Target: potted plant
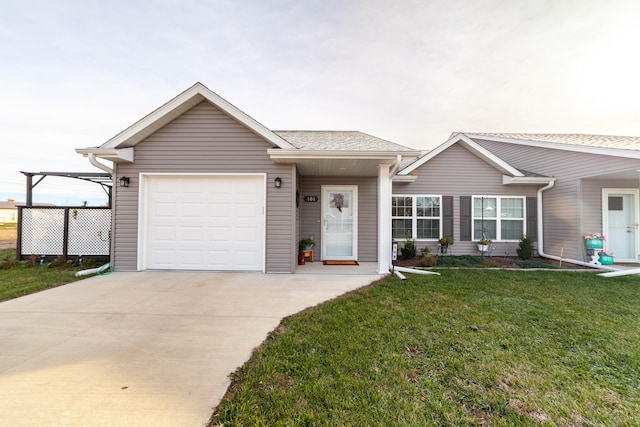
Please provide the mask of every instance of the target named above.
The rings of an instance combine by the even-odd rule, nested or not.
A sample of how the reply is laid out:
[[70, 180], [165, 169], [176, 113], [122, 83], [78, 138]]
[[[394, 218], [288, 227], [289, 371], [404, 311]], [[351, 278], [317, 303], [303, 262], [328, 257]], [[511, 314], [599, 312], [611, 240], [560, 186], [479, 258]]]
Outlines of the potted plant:
[[481, 252], [488, 252], [489, 250], [489, 246], [492, 242], [492, 240], [486, 238], [482, 238], [476, 242], [478, 250]]
[[584, 236], [585, 242], [586, 247], [589, 249], [602, 249], [603, 247], [603, 241], [606, 240], [605, 236], [600, 233], [589, 233]]
[[612, 252], [605, 250], [600, 250], [598, 253], [599, 260], [600, 264], [605, 265], [611, 265], [614, 263], [613, 252]]
[[311, 250], [315, 244], [315, 243], [313, 240], [309, 239], [301, 239], [299, 243], [299, 249], [300, 251], [307, 250]]
[[440, 251], [443, 255], [444, 254], [448, 252], [448, 247], [453, 245], [454, 244], [454, 240], [452, 237], [446, 236], [441, 238], [437, 241], [440, 247]]
[[446, 236], [448, 237], [443, 237], [437, 242], [442, 246], [451, 246], [454, 244], [454, 240], [452, 237]]

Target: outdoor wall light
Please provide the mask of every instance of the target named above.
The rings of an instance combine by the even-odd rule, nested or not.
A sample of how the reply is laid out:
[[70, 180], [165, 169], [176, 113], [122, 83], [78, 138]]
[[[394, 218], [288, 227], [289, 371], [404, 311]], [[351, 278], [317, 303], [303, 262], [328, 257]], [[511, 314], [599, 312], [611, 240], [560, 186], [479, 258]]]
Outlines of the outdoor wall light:
[[280, 188], [282, 184], [282, 179], [280, 177], [276, 177], [275, 180], [275, 188]]
[[120, 185], [120, 187], [129, 187], [130, 180], [129, 177], [128, 177], [122, 176], [119, 181]]

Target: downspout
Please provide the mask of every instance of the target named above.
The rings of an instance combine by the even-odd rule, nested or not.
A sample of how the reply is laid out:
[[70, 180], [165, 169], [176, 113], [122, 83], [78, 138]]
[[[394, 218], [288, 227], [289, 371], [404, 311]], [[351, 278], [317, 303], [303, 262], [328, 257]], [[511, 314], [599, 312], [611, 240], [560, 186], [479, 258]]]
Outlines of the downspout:
[[97, 161], [96, 157], [94, 153], [90, 153], [87, 155], [90, 163], [94, 166], [106, 172], [111, 176], [113, 176], [113, 169]]
[[402, 158], [402, 155], [397, 155], [395, 164], [393, 166], [390, 171], [390, 178], [393, 179], [393, 178], [398, 171], [399, 170]]
[[[538, 239], [538, 254], [543, 257], [560, 261], [566, 261], [573, 264], [596, 268], [600, 269], [600, 267], [583, 261], [571, 259], [545, 253], [544, 250], [543, 217], [543, 200], [542, 193], [547, 190], [553, 188], [555, 184], [555, 179], [545, 186], [537, 190], [537, 215], [538, 221], [537, 225]], [[609, 269], [605, 267], [604, 269]]]

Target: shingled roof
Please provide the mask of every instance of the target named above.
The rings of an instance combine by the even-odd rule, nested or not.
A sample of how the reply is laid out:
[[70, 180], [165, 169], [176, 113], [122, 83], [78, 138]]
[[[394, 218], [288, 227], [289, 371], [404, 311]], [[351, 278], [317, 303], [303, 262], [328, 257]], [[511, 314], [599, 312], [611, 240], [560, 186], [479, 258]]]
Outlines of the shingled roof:
[[412, 151], [412, 149], [359, 131], [297, 131], [281, 130], [273, 132], [296, 148], [302, 150], [325, 150], [348, 151]]
[[484, 136], [492, 138], [501, 138], [527, 141], [544, 142], [590, 147], [607, 148], [629, 150], [640, 151], [640, 137], [628, 136], [601, 135], [581, 134], [545, 134], [523, 133], [489, 133], [465, 132], [465, 134], [471, 137], [480, 137]]

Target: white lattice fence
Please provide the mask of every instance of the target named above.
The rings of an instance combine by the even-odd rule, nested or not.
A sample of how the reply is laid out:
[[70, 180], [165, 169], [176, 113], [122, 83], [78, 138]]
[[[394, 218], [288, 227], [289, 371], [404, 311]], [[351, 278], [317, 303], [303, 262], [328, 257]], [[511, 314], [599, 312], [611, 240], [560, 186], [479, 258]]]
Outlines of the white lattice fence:
[[63, 255], [68, 256], [109, 256], [110, 252], [111, 218], [111, 208], [54, 208], [34, 207], [32, 208], [21, 208], [19, 229], [20, 241], [20, 256], [28, 256], [32, 254], [51, 256]]

